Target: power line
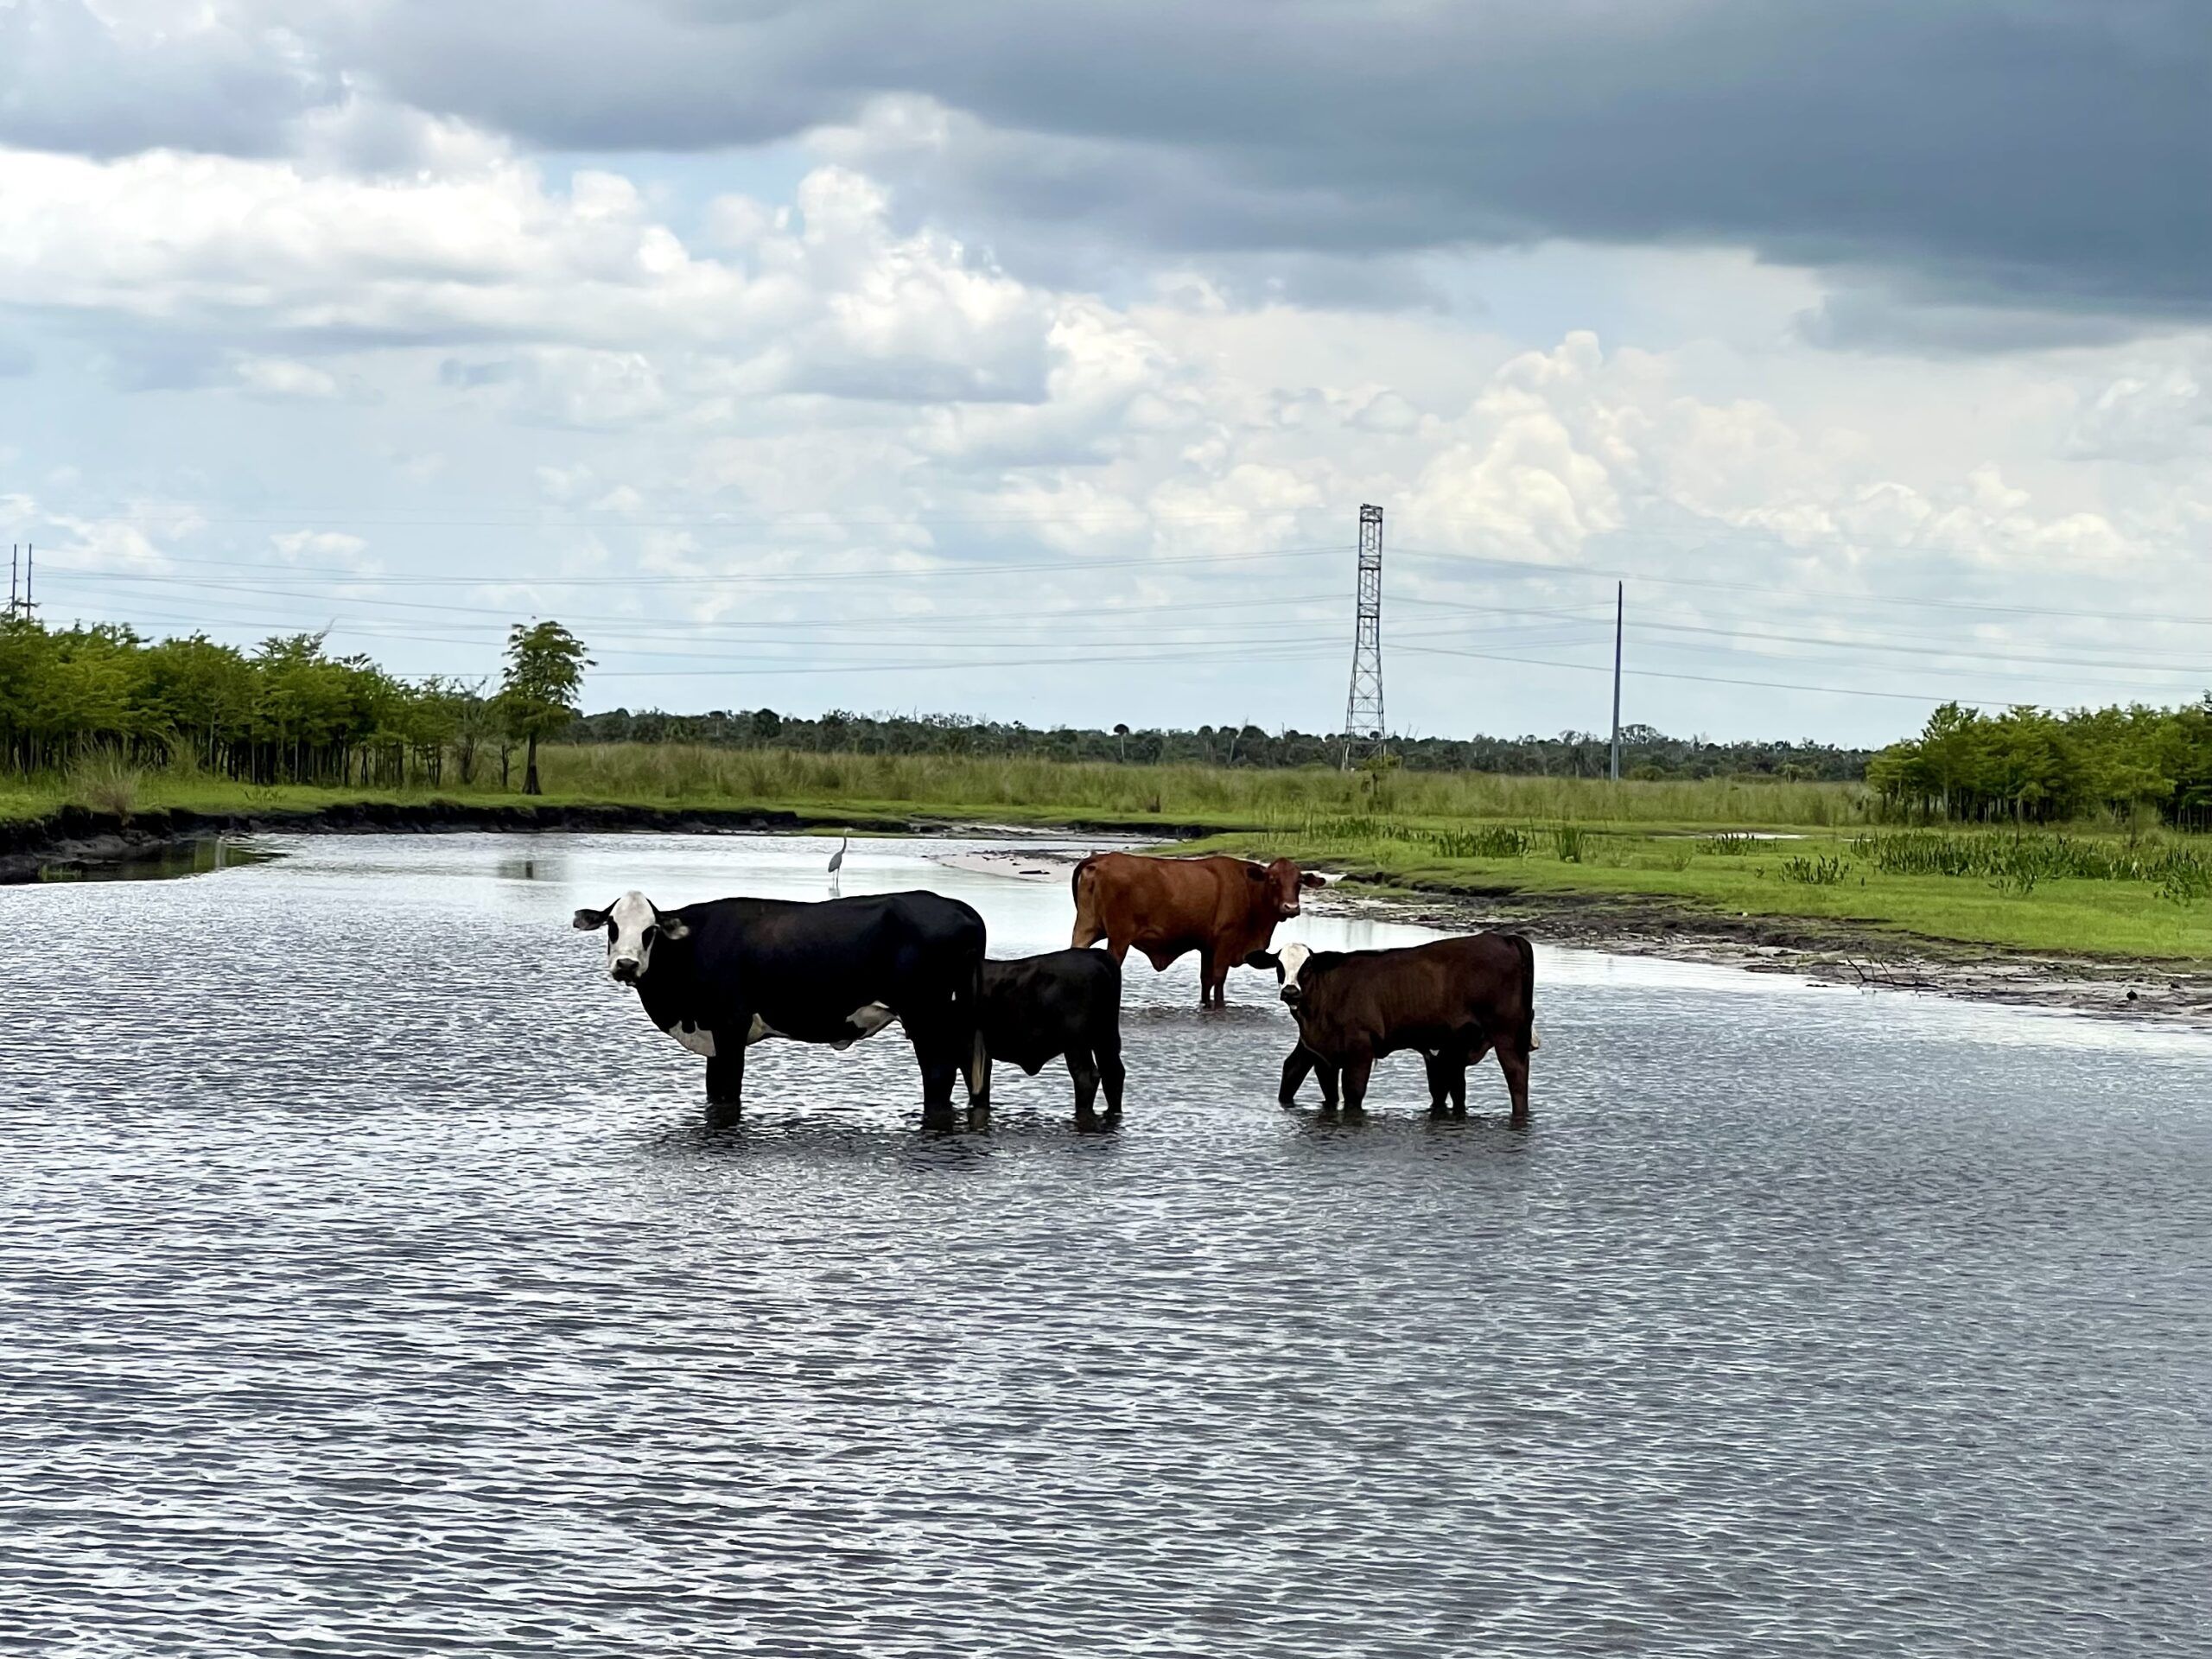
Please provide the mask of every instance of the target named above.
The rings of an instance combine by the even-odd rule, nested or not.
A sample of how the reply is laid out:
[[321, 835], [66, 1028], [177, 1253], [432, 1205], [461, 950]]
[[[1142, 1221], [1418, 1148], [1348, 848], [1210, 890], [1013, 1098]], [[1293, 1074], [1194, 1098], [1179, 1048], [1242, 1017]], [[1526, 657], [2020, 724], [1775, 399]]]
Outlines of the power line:
[[[2065, 658], [2012, 652], [1983, 652], [1943, 645], [1932, 651], [1924, 644], [1826, 639], [1820, 636], [1770, 632], [1752, 629], [1707, 627], [1686, 624], [1638, 622], [1639, 632], [1665, 632], [1809, 645], [1841, 651], [1875, 652], [1924, 658], [1933, 655], [1951, 658], [2033, 664], [2044, 666], [2133, 669], [2156, 668], [2156, 664], [2140, 655], [2128, 658]], [[2207, 672], [2202, 663], [2163, 671], [2182, 674]]]
[[[1952, 702], [1980, 707], [2008, 708], [2030, 700], [2015, 697], [1978, 697], [1955, 693], [1912, 693], [1725, 677], [1707, 676], [1649, 669], [1629, 671], [1632, 677], [1660, 679], [1938, 703]], [[1402, 645], [1400, 649], [1421, 654], [1512, 663], [1593, 673], [1607, 673], [1608, 666], [1601, 663], [1577, 663], [1516, 657], [1446, 648]], [[2095, 682], [2111, 689], [2160, 695], [2161, 688]], [[2044, 683], [2077, 686], [2090, 683], [2075, 680], [2041, 681]]]
[[[1691, 675], [1640, 669], [1635, 671], [1637, 677], [1766, 689], [1785, 690], [1936, 703], [1953, 702], [1984, 707], [2010, 707], [2012, 699], [1978, 699], [1950, 694], [1927, 694], [1872, 690], [1868, 689], [1811, 685], [1740, 678]], [[1579, 664], [1433, 647], [1402, 646], [1402, 650], [1429, 655], [1476, 658], [1480, 660], [1601, 673], [1608, 671], [1605, 664]]]
[[1733, 582], [1707, 578], [1670, 576], [1610, 567], [1400, 549], [1398, 557], [1460, 565], [1481, 565], [1528, 572], [1529, 577], [1570, 575], [1752, 593], [1802, 599], [2069, 619], [2078, 618], [2139, 623], [2177, 623], [2212, 626], [2212, 615], [2194, 615], [2172, 613], [2117, 612], [2011, 605], [1808, 588], [1793, 585]]

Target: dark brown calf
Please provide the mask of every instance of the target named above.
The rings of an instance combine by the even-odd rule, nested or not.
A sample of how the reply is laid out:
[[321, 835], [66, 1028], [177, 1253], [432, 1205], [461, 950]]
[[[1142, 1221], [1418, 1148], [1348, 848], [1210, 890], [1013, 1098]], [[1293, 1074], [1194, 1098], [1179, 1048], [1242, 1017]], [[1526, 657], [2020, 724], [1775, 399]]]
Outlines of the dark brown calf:
[[1527, 1122], [1529, 1059], [1537, 1045], [1533, 1022], [1533, 947], [1518, 935], [1484, 933], [1398, 950], [1316, 953], [1301, 945], [1287, 946], [1279, 957], [1255, 951], [1249, 965], [1274, 968], [1282, 981], [1281, 996], [1298, 1020], [1300, 1043], [1284, 1064], [1280, 1099], [1290, 1105], [1308, 1071], [1318, 1071], [1325, 1105], [1336, 1106], [1340, 1081], [1344, 1108], [1361, 1110], [1374, 1062], [1386, 1054], [1411, 1048], [1424, 1054], [1433, 1115], [1465, 1114], [1465, 1068], [1494, 1047], [1507, 1082], [1516, 1124]]

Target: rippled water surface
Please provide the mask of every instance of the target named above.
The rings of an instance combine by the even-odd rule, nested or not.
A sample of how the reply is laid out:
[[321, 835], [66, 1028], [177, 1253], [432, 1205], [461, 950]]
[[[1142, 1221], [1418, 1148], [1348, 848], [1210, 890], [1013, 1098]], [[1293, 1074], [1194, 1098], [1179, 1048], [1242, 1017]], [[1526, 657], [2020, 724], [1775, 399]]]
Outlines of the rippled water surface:
[[[2203, 1038], [1540, 950], [1534, 1127], [1510, 1131], [1494, 1064], [1471, 1077], [1471, 1121], [1431, 1124], [1417, 1060], [1386, 1062], [1363, 1123], [1281, 1112], [1271, 1096], [1290, 1028], [1267, 979], [1238, 973], [1225, 1014], [1201, 1014], [1192, 967], [1128, 976], [1128, 1116], [1119, 1134], [1077, 1135], [1065, 1074], [1000, 1071], [991, 1134], [923, 1137], [915, 1068], [895, 1028], [843, 1054], [778, 1045], [755, 1051], [741, 1130], [698, 1128], [702, 1065], [653, 1031], [568, 915], [637, 884], [666, 904], [738, 891], [821, 896], [822, 842], [729, 838], [453, 837], [302, 840], [283, 861], [170, 882], [0, 889], [10, 963], [0, 1057], [0, 1649], [51, 1656], [188, 1654], [2204, 1654], [2212, 1645], [2212, 1052]], [[1001, 956], [1065, 943], [1066, 887], [933, 866], [925, 844], [856, 843], [844, 890], [930, 885], [976, 903]], [[1393, 943], [1401, 933], [1310, 916], [1281, 937]]]

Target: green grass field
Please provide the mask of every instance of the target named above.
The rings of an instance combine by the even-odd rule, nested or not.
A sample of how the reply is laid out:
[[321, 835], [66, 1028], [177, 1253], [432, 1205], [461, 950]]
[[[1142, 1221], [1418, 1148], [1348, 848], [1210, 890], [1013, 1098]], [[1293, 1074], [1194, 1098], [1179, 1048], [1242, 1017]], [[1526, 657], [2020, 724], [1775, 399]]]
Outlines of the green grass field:
[[[1904, 936], [2023, 951], [2180, 960], [2212, 960], [2212, 849], [2177, 836], [2030, 833], [2018, 842], [2031, 852], [2056, 846], [2129, 871], [2125, 874], [2037, 874], [2024, 880], [2005, 868], [2016, 838], [2005, 831], [1800, 831], [1793, 840], [1757, 840], [1687, 830], [1609, 830], [1554, 823], [1475, 829], [1359, 822], [1258, 835], [1236, 833], [1212, 837], [1193, 847], [1292, 856], [1302, 862], [1408, 889], [1535, 899], [1566, 894], [1655, 902], [1684, 912], [1842, 924]], [[1967, 855], [1955, 861], [1978, 867], [1951, 874], [1885, 869], [1881, 845], [1891, 837], [1905, 845], [1929, 841]], [[1519, 840], [1521, 849], [1465, 843]]]
[[[828, 828], [845, 817], [1046, 825], [1083, 820], [1217, 830], [1206, 845], [1300, 861], [1410, 888], [1496, 895], [1580, 895], [1658, 902], [1687, 912], [1815, 920], [2008, 950], [2198, 960], [2212, 957], [2212, 850], [2186, 838], [2088, 825], [2063, 832], [1948, 831], [1902, 861], [1882, 839], [1907, 833], [1872, 824], [1875, 801], [1859, 785], [1726, 780], [1625, 783], [1459, 774], [1232, 771], [950, 757], [823, 755], [674, 746], [612, 745], [545, 750], [540, 760], [548, 804], [791, 810]], [[0, 819], [42, 817], [67, 801], [111, 810], [278, 811], [370, 801], [512, 804], [524, 798], [493, 788], [393, 791], [244, 787], [205, 777], [109, 767], [0, 790]]]

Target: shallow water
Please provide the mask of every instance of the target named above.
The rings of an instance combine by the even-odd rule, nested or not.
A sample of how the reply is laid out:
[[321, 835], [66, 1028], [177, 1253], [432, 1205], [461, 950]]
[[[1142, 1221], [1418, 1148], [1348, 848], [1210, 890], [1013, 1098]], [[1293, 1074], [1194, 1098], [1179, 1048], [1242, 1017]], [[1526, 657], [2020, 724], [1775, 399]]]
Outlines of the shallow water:
[[[754, 1051], [742, 1129], [698, 1128], [702, 1064], [652, 1030], [568, 915], [636, 884], [668, 904], [739, 890], [820, 896], [824, 843], [743, 838], [436, 836], [280, 841], [288, 858], [180, 881], [0, 890], [14, 966], [0, 1048], [0, 1649], [57, 1656], [181, 1654], [2200, 1654], [2212, 1634], [2212, 1046], [2203, 1037], [1540, 949], [1534, 1127], [1511, 1131], [1494, 1064], [1471, 1076], [1471, 1121], [1431, 1124], [1417, 1059], [1385, 1062], [1363, 1123], [1281, 1111], [1271, 1096], [1290, 1028], [1262, 976], [1233, 976], [1226, 1013], [1200, 1014], [1192, 964], [1128, 978], [1128, 1118], [1117, 1135], [1077, 1135], [1065, 1074], [999, 1072], [990, 1135], [923, 1137], [912, 1060], [895, 1028], [843, 1054], [775, 1045]], [[1002, 956], [1065, 943], [1066, 887], [943, 868], [915, 843], [856, 843], [843, 891], [929, 885], [976, 903]], [[1278, 938], [1365, 944], [1419, 935], [1309, 916]]]

